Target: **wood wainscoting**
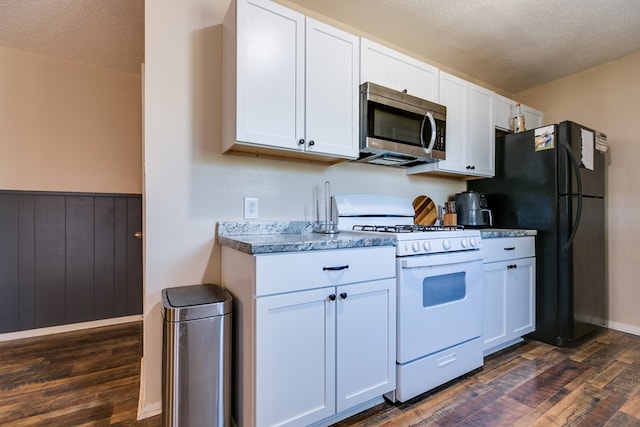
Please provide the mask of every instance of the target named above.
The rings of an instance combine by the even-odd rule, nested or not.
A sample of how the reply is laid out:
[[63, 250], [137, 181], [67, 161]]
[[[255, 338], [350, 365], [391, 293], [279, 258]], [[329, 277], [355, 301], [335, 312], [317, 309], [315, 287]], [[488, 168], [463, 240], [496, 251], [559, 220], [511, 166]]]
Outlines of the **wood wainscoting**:
[[142, 197], [138, 194], [71, 193], [15, 191], [0, 191], [0, 333], [4, 333], [132, 315], [142, 314], [142, 240], [134, 235], [142, 230]]

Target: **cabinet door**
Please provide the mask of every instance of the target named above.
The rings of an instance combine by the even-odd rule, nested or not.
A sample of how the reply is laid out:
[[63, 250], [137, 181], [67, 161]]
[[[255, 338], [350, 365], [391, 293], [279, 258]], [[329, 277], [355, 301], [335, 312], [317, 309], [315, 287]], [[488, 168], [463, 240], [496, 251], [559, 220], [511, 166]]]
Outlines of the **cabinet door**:
[[483, 314], [484, 318], [483, 325], [483, 349], [486, 350], [497, 346], [505, 342], [509, 339], [508, 333], [508, 281], [509, 277], [507, 267], [511, 262], [493, 262], [495, 263], [484, 264], [485, 277]]
[[262, 426], [281, 425], [302, 426], [311, 424], [335, 413], [335, 318], [336, 302], [329, 299], [335, 288], [318, 289], [256, 299], [256, 425]]
[[465, 146], [467, 138], [468, 118], [468, 97], [469, 83], [464, 80], [444, 72], [440, 72], [440, 104], [445, 105], [447, 109], [446, 146], [446, 160], [435, 163], [438, 169], [446, 171], [467, 173], [465, 161]]
[[465, 155], [465, 169], [470, 175], [490, 177], [494, 176], [495, 134], [493, 114], [493, 92], [474, 84], [469, 84], [469, 114], [467, 140]]
[[513, 130], [513, 115], [514, 117], [513, 108], [516, 103], [512, 100], [500, 95], [494, 94], [494, 123], [495, 127], [499, 128], [505, 131], [512, 132]]
[[396, 304], [395, 279], [388, 279], [338, 287], [337, 313], [337, 411], [339, 412], [395, 389], [396, 322], [395, 309]]
[[525, 125], [527, 130], [534, 129], [540, 127], [544, 125], [543, 118], [543, 113], [540, 111], [532, 108], [522, 104], [522, 111], [525, 117]]
[[306, 137], [306, 150], [314, 152], [352, 158], [358, 157], [359, 115], [359, 38], [350, 34], [309, 18], [306, 19]]
[[[511, 132], [513, 131], [513, 118], [515, 114], [515, 101], [505, 97], [495, 94], [494, 97], [494, 121], [495, 127]], [[527, 130], [538, 128], [544, 125], [543, 112], [521, 104], [521, 109], [525, 117], [525, 126]]]
[[510, 333], [512, 337], [519, 337], [535, 330], [535, 258], [526, 258], [510, 264], [517, 266], [509, 270], [509, 303]]
[[303, 146], [298, 146], [298, 141], [304, 137], [304, 30], [305, 21], [303, 15], [266, 0], [238, 0], [237, 7], [237, 119], [236, 137], [238, 141], [276, 147], [302, 150]]
[[371, 82], [400, 91], [406, 90], [411, 95], [438, 103], [438, 91], [439, 69], [402, 53], [366, 39], [361, 38], [361, 66], [360, 83]]

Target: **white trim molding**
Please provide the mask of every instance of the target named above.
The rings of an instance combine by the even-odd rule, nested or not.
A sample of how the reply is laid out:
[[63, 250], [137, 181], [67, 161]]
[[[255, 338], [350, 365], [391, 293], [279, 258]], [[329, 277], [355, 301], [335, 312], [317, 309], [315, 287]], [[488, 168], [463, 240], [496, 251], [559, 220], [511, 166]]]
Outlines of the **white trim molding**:
[[103, 319], [95, 321], [86, 322], [55, 326], [0, 334], [0, 342], [15, 340], [19, 339], [43, 336], [67, 332], [77, 331], [82, 330], [106, 326], [121, 324], [143, 320], [142, 315], [134, 315], [132, 316], [128, 316], [115, 318]]
[[635, 335], [640, 336], [640, 327], [612, 321], [608, 321], [607, 326], [608, 328], [623, 332], [629, 333]]

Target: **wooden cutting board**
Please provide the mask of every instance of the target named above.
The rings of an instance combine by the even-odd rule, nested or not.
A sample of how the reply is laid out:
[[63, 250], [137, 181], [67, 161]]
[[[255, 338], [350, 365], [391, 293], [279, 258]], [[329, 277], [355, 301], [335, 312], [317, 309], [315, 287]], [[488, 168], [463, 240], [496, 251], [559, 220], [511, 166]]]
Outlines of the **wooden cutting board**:
[[413, 204], [415, 215], [414, 223], [421, 225], [431, 225], [435, 224], [437, 217], [437, 206], [429, 196], [420, 195], [414, 199]]

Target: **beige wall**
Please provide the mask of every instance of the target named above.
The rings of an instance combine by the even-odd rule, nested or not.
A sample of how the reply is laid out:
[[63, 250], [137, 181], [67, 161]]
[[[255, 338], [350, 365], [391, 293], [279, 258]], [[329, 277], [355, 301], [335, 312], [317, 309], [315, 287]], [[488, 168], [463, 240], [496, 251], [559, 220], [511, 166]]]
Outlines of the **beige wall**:
[[142, 125], [141, 98], [141, 80], [139, 75], [117, 72], [20, 50], [0, 46], [0, 189], [22, 190], [142, 193], [141, 133]]
[[638, 185], [640, 181], [640, 169], [637, 164], [640, 157], [640, 134], [638, 124], [640, 113], [640, 53], [515, 95], [516, 99], [545, 111], [545, 122], [552, 123], [564, 120], [572, 120], [607, 134], [610, 150], [607, 159], [608, 168], [606, 200], [609, 302], [610, 327], [640, 334], [640, 312], [638, 305], [640, 294], [636, 270], [640, 264], [640, 251], [635, 247], [640, 237], [640, 193]]

